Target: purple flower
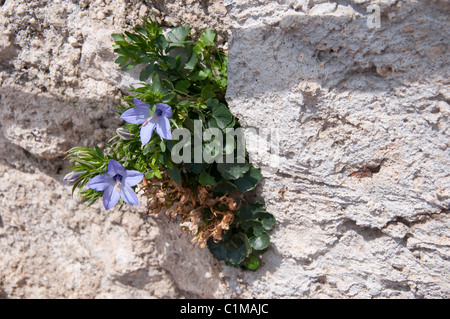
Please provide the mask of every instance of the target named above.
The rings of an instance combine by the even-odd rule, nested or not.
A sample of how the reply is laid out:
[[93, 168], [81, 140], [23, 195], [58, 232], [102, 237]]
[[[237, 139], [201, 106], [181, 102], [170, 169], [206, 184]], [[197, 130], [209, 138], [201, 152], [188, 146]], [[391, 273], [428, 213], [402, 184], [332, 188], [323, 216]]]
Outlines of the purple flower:
[[127, 204], [138, 205], [138, 200], [137, 196], [131, 187], [136, 185], [143, 180], [143, 174], [134, 170], [125, 170], [123, 166], [118, 162], [111, 159], [108, 163], [108, 170], [106, 174], [96, 176], [89, 181], [87, 185], [90, 188], [99, 191], [104, 191], [103, 196], [103, 201], [104, 207], [108, 210], [116, 205], [120, 198]]
[[131, 108], [125, 111], [121, 116], [122, 119], [131, 124], [142, 124], [140, 135], [142, 145], [147, 144], [150, 140], [154, 129], [160, 137], [167, 140], [171, 140], [171, 135], [169, 118], [172, 116], [172, 110], [169, 105], [162, 103], [156, 103], [156, 110], [153, 116], [150, 116], [150, 106], [135, 98], [133, 101], [136, 106], [135, 108]]

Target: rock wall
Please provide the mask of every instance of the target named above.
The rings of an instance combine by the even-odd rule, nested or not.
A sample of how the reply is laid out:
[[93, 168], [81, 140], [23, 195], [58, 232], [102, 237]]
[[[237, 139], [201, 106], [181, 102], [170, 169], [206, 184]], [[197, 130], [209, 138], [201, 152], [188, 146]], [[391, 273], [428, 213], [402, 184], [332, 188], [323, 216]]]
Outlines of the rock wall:
[[[182, 255], [187, 253], [204, 262], [209, 267], [213, 260], [207, 251], [188, 253], [191, 246], [188, 237], [178, 238], [180, 234], [175, 224], [170, 224], [165, 216], [146, 216], [144, 197], [138, 209], [107, 212], [99, 204], [89, 208], [79, 204], [79, 199], [71, 197], [71, 189], [62, 182], [68, 164], [64, 159], [67, 150], [74, 146], [104, 146], [106, 141], [114, 135], [120, 119], [114, 107], [127, 92], [129, 84], [138, 82], [137, 74], [120, 72], [114, 62], [111, 33], [129, 30], [142, 18], [153, 12], [163, 26], [170, 27], [185, 24], [191, 25], [195, 33], [208, 27], [218, 31], [219, 41], [225, 44], [228, 38], [229, 20], [221, 1], [137, 1], [119, 0], [75, 1], [7, 0], [0, 2], [0, 245], [0, 296], [11, 298], [171, 298], [195, 296], [203, 291], [189, 288], [189, 281], [197, 281], [199, 275], [195, 265], [181, 263]], [[191, 276], [180, 284], [171, 274], [171, 266]], [[177, 239], [182, 248], [177, 248]]]
[[[449, 1], [283, 0], [176, 1], [172, 0], [137, 1], [123, 0], [72, 1], [0, 0], [0, 249], [0, 298], [177, 298], [188, 297], [323, 298], [450, 298], [449, 229], [450, 188], [449, 113]], [[65, 152], [74, 145], [102, 146], [120, 122], [113, 107], [137, 76], [120, 72], [115, 65], [110, 33], [125, 31], [153, 10], [165, 27], [189, 23], [196, 32], [208, 27], [219, 31], [219, 39], [229, 50], [229, 88], [227, 96], [232, 111], [246, 128], [271, 129], [271, 139], [261, 147], [248, 150], [258, 166], [276, 168], [263, 171], [264, 179], [255, 194], [277, 218], [269, 251], [264, 256], [262, 267], [255, 273], [227, 267], [213, 259], [207, 250], [195, 249], [167, 216], [147, 216], [143, 197], [138, 208], [105, 212], [100, 203], [88, 208], [70, 195], [71, 189], [61, 181], [66, 171]], [[380, 29], [368, 26], [368, 5], [378, 4], [381, 16]], [[259, 151], [265, 147], [274, 149], [271, 157]]]
[[[262, 166], [271, 166], [269, 159], [276, 163], [276, 170], [266, 170], [259, 194], [277, 219], [272, 250], [262, 271], [269, 279], [256, 274], [247, 277], [258, 277], [257, 283], [246, 295], [271, 297], [408, 298], [446, 298], [450, 297], [449, 230], [450, 187], [449, 88], [449, 1], [291, 1], [227, 1], [233, 32], [230, 48], [229, 85], [227, 94], [231, 109], [246, 127], [271, 128], [275, 133], [266, 148], [275, 145], [274, 156], [262, 156], [254, 149], [256, 163]], [[380, 28], [374, 27], [366, 7], [377, 3], [381, 19]]]

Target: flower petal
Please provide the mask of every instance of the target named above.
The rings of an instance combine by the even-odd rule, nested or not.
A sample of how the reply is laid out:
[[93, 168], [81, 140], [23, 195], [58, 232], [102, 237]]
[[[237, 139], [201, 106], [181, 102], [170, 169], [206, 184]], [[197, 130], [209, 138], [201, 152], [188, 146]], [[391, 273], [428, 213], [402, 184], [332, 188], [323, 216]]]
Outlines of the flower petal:
[[157, 122], [156, 129], [157, 134], [162, 138], [167, 140], [171, 140], [172, 138], [170, 128], [170, 123], [167, 117], [162, 116], [160, 117], [159, 117]]
[[134, 98], [133, 100], [133, 104], [134, 103], [136, 107], [144, 107], [149, 108], [149, 105], [143, 102], [136, 98]]
[[162, 111], [164, 116], [168, 118], [169, 118], [173, 115], [172, 110], [170, 106], [164, 103], [157, 103], [156, 105], [156, 109]]
[[147, 124], [142, 126], [140, 132], [140, 137], [142, 145], [143, 145], [147, 144], [150, 140], [154, 129], [156, 125], [156, 123], [155, 118], [152, 118]]
[[112, 177], [113, 177], [118, 174], [122, 176], [122, 177], [126, 175], [125, 170], [122, 165], [118, 162], [112, 159], [110, 159], [108, 163], [108, 169], [107, 174]]
[[125, 111], [121, 116], [122, 119], [129, 123], [134, 124], [141, 124], [145, 122], [150, 116], [150, 114], [149, 105], [146, 104], [136, 99], [135, 100], [139, 101], [139, 102], [135, 108], [131, 108]]
[[124, 202], [128, 204], [137, 206], [138, 204], [138, 198], [134, 191], [133, 190], [129, 185], [125, 184], [120, 190], [120, 196]]
[[109, 187], [114, 185], [114, 180], [109, 175], [105, 174], [101, 175], [98, 175], [92, 178], [87, 184], [88, 187], [97, 191], [104, 191]]
[[120, 198], [120, 194], [119, 192], [114, 185], [108, 188], [107, 188], [103, 194], [103, 203], [106, 210], [108, 210], [115, 206], [119, 200]]
[[126, 172], [126, 176], [125, 183], [130, 186], [134, 186], [140, 183], [142, 180], [144, 176], [143, 174], [138, 171], [134, 170], [127, 170]]

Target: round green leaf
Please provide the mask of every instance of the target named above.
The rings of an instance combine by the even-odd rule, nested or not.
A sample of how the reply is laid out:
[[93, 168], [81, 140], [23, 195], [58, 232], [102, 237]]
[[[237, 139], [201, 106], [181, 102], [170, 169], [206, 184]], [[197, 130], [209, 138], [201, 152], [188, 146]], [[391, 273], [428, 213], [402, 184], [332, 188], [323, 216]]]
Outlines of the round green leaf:
[[264, 204], [256, 202], [257, 203], [243, 203], [239, 209], [239, 213], [238, 215], [239, 221], [243, 222], [249, 220], [253, 220], [257, 219], [258, 214], [261, 213], [265, 212], [264, 208]]
[[251, 248], [248, 241], [247, 237], [242, 233], [236, 235], [232, 238], [230, 243], [227, 248], [227, 259], [226, 261], [228, 265], [235, 267], [240, 266], [244, 260], [249, 254], [251, 252]]
[[209, 238], [207, 242], [207, 244], [208, 248], [214, 257], [219, 260], [226, 260], [227, 256], [227, 250], [224, 241], [221, 241], [217, 243], [216, 244], [212, 238]]
[[235, 181], [235, 184], [240, 191], [243, 192], [247, 192], [252, 190], [255, 189], [262, 177], [260, 170], [255, 168], [256, 167], [251, 166], [249, 170], [244, 176], [240, 178]]
[[228, 180], [235, 180], [240, 178], [241, 177], [249, 170], [250, 166], [248, 163], [220, 163], [216, 165], [223, 178], [224, 178]]
[[204, 186], [206, 185], [210, 185], [214, 187], [217, 184], [213, 176], [212, 176], [206, 172], [204, 172], [200, 174], [199, 179], [200, 184]]
[[184, 47], [186, 42], [186, 39], [190, 32], [190, 27], [179, 26], [174, 28], [169, 32], [168, 33], [166, 37], [168, 42], [169, 42], [169, 48], [176, 47]]
[[205, 170], [208, 165], [209, 164], [203, 163], [187, 163], [186, 162], [185, 167], [190, 170], [195, 174], [200, 174]]
[[253, 270], [253, 271], [258, 269], [259, 265], [259, 259], [255, 256], [251, 255], [248, 259], [244, 264], [248, 269]]
[[181, 174], [179, 169], [174, 167], [175, 168], [169, 169], [168, 170], [168, 174], [170, 178], [174, 181], [179, 184], [181, 183]]
[[259, 236], [255, 236], [249, 239], [250, 246], [254, 249], [257, 250], [263, 250], [263, 249], [267, 248], [270, 243], [270, 239], [269, 235], [265, 232], [264, 232]]
[[265, 213], [260, 216], [259, 216], [262, 225], [265, 230], [271, 230], [275, 224], [275, 218], [272, 214], [268, 213]]
[[235, 192], [237, 190], [236, 186], [232, 183], [223, 179], [213, 188], [213, 192], [217, 193], [228, 194]]
[[233, 118], [233, 116], [227, 107], [223, 104], [218, 104], [213, 107], [212, 111], [212, 115], [213, 117], [216, 121], [220, 129], [222, 129], [226, 128], [228, 124], [232, 122]]

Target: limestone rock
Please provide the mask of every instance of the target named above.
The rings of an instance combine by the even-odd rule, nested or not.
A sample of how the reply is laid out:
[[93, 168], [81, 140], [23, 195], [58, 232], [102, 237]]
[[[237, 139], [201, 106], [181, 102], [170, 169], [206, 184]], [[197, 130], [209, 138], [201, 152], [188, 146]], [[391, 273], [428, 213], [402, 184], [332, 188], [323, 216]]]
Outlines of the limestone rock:
[[[228, 17], [221, 1], [190, 1], [187, 7], [184, 1], [133, 1], [123, 0], [71, 1], [7, 0], [0, 2], [0, 247], [2, 254], [0, 264], [0, 298], [170, 298], [208, 295], [216, 283], [217, 275], [211, 275], [214, 261], [207, 250], [188, 252], [192, 245], [188, 236], [179, 238], [181, 233], [174, 223], [167, 227], [168, 219], [164, 216], [148, 216], [145, 211], [145, 198], [140, 199], [141, 205], [136, 209], [131, 208], [121, 211], [106, 212], [99, 203], [90, 208], [71, 195], [71, 188], [64, 185], [62, 179], [67, 171], [65, 157], [67, 150], [74, 146], [104, 146], [121, 122], [115, 107], [122, 95], [127, 93], [129, 85], [139, 82], [136, 72], [126, 73], [120, 71], [114, 61], [111, 33], [129, 30], [142, 18], [152, 14], [166, 27], [181, 23], [190, 24], [197, 34], [208, 27], [219, 31], [223, 44], [228, 38]], [[210, 277], [210, 283], [203, 287], [189, 287], [202, 276]], [[205, 263], [197, 267], [185, 259], [186, 254]], [[184, 273], [182, 277], [172, 277], [171, 270], [176, 269], [175, 274]], [[177, 248], [172, 245], [176, 240], [183, 245]]]
[[[0, 298], [178, 298], [182, 297], [225, 298], [450, 298], [449, 233], [450, 183], [449, 168], [449, 54], [448, 1], [375, 1], [381, 12], [380, 28], [370, 27], [370, 0], [329, 1], [311, 0], [137, 1], [122, 0], [72, 1], [5, 0], [0, 2], [0, 187]], [[189, 236], [180, 232], [176, 223], [163, 216], [147, 216], [144, 197], [137, 208], [105, 211], [100, 202], [87, 208], [61, 180], [66, 171], [65, 152], [72, 146], [103, 146], [120, 122], [114, 108], [131, 83], [137, 82], [136, 73], [121, 73], [115, 65], [110, 32], [124, 32], [152, 11], [165, 28], [189, 23], [196, 35], [207, 27], [217, 30], [224, 48], [229, 48], [229, 86], [227, 96], [231, 109], [256, 145], [249, 145], [250, 156], [263, 170], [263, 179], [255, 194], [277, 218], [271, 244], [258, 272], [247, 272], [222, 265], [205, 249], [193, 248]]]
[[[378, 1], [381, 14], [381, 28], [369, 28], [367, 8], [371, 1], [351, 1], [341, 4], [330, 1], [260, 1], [258, 6], [250, 1], [226, 1], [233, 28], [229, 57], [229, 83], [227, 96], [231, 109], [248, 129], [271, 128], [272, 135], [249, 151], [258, 166], [273, 168], [263, 170], [264, 179], [258, 194], [277, 219], [272, 249], [265, 257], [265, 264], [261, 271], [264, 275], [254, 282], [255, 274], [244, 275], [243, 282], [252, 282], [241, 295], [266, 297], [415, 298], [448, 298], [450, 294], [449, 233], [450, 184], [449, 121], [449, 55], [444, 53], [449, 47], [448, 8], [447, 2], [409, 1], [404, 2]], [[257, 154], [259, 150], [270, 151], [271, 145], [273, 155]]]

